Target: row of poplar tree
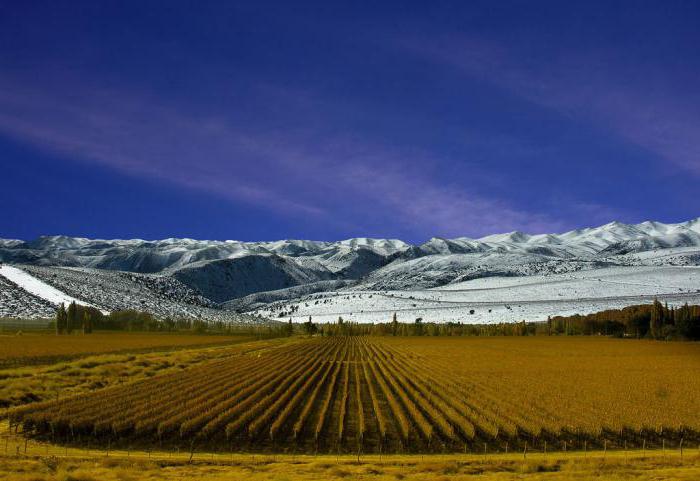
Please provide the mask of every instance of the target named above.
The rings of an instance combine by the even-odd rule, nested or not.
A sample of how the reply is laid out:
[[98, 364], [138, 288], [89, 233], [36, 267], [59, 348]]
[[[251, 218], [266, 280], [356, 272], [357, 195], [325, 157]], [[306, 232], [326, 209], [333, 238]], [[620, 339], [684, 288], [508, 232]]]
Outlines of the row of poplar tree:
[[420, 317], [411, 322], [399, 322], [395, 313], [389, 323], [363, 323], [349, 322], [339, 318], [338, 323], [320, 324], [313, 324], [311, 320], [303, 324], [304, 332], [310, 334], [318, 333], [325, 336], [348, 335], [413, 336], [467, 336], [594, 335], [658, 339], [675, 339], [700, 340], [700, 306], [687, 304], [679, 307], [670, 307], [657, 301], [652, 304], [630, 306], [620, 309], [610, 309], [586, 315], [558, 316], [550, 317], [544, 322], [517, 322], [486, 324], [470, 324], [458, 322], [424, 322]]
[[67, 310], [63, 303], [61, 303], [56, 313], [55, 325], [57, 334], [69, 334], [77, 331], [81, 331], [85, 334], [92, 333], [93, 325], [92, 316], [89, 310], [81, 308], [74, 301], [69, 304]]

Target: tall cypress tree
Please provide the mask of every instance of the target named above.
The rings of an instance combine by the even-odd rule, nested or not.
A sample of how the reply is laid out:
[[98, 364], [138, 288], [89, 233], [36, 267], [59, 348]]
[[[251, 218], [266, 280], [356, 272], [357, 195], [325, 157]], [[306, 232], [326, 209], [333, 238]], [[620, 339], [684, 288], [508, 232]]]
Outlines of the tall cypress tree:
[[67, 324], [66, 328], [68, 333], [71, 333], [73, 329], [78, 328], [77, 310], [77, 306], [74, 300], [70, 304], [67, 311]]
[[65, 307], [62, 302], [56, 312], [56, 334], [63, 334], [66, 328], [67, 319], [67, 315]]
[[88, 310], [86, 308], [83, 312], [83, 321], [82, 328], [83, 334], [90, 334], [92, 331], [92, 319], [90, 314]]
[[663, 328], [665, 316], [664, 309], [663, 305], [657, 300], [655, 300], [652, 309], [651, 313], [650, 326], [650, 336], [655, 339], [660, 339], [662, 335]]

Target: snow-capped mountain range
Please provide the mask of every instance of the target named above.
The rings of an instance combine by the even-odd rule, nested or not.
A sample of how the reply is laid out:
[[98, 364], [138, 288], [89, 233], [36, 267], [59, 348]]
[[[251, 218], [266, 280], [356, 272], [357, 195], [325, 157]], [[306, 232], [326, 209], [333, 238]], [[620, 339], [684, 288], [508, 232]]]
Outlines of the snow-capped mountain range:
[[[599, 227], [579, 229], [559, 234], [530, 235], [520, 232], [491, 235], [477, 239], [462, 237], [453, 239], [433, 238], [420, 245], [413, 245], [400, 240], [359, 238], [334, 242], [299, 240], [284, 240], [269, 242], [213, 241], [172, 238], [154, 241], [140, 240], [105, 240], [58, 236], [45, 236], [32, 241], [0, 239], [0, 262], [18, 265], [52, 285], [88, 302], [93, 302], [94, 295], [80, 291], [75, 272], [98, 272], [104, 282], [133, 283], [134, 292], [153, 287], [162, 297], [164, 286], [177, 293], [178, 300], [201, 309], [223, 309], [247, 304], [233, 301], [237, 299], [277, 300], [326, 289], [381, 290], [392, 289], [397, 290], [433, 288], [485, 277], [554, 274], [611, 266], [658, 265], [700, 265], [700, 218], [686, 222], [671, 224], [650, 221], [632, 225], [614, 222]], [[100, 299], [95, 305], [109, 309], [110, 300]], [[141, 298], [140, 304], [151, 302]]]
[[395, 239], [356, 238], [333, 242], [301, 240], [284, 240], [269, 242], [218, 241], [171, 238], [153, 241], [137, 239], [125, 240], [107, 240], [60, 236], [43, 236], [28, 242], [12, 239], [0, 239], [0, 261], [7, 262], [84, 267], [135, 272], [157, 272], [181, 268], [192, 264], [255, 255], [274, 255], [312, 260], [332, 272], [341, 274], [356, 261], [356, 252], [364, 252], [384, 258], [406, 258], [436, 255], [495, 252], [504, 253], [531, 253], [559, 257], [585, 257], [602, 253], [617, 254], [667, 248], [700, 246], [700, 218], [681, 223], [669, 224], [649, 221], [638, 224], [626, 224], [614, 222], [598, 227], [573, 230], [562, 234], [545, 234], [531, 235], [517, 231], [503, 234], [495, 234], [476, 239], [464, 237], [449, 239], [435, 237], [420, 245], [414, 245]]

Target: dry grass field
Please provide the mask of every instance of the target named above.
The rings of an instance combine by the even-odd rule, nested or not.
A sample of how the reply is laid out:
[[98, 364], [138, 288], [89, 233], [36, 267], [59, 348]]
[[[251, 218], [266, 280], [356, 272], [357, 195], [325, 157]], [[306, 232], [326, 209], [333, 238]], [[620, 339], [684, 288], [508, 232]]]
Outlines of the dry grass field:
[[333, 337], [284, 342], [263, 351], [250, 350], [234, 356], [223, 356], [183, 369], [75, 396], [31, 404], [9, 411], [14, 429], [31, 437], [76, 445], [86, 444], [186, 451], [305, 453], [493, 453], [647, 449], [697, 448], [700, 428], [700, 345], [696, 343], [671, 343], [586, 337], [496, 338], [449, 338]]
[[198, 479], [213, 481], [247, 479], [252, 481], [275, 480], [287, 481], [356, 479], [371, 481], [483, 480], [487, 481], [520, 480], [533, 481], [556, 480], [591, 480], [595, 479], [648, 481], [700, 479], [700, 448], [658, 450], [582, 451], [555, 452], [533, 451], [526, 453], [477, 454], [349, 455], [296, 455], [222, 452], [218, 451], [188, 453], [184, 451], [150, 450], [146, 451], [97, 448], [86, 443], [81, 446], [59, 445], [27, 438], [8, 430], [7, 422], [0, 422], [0, 479], [11, 481], [82, 481], [181, 480]]
[[700, 455], [687, 453], [682, 458], [678, 452], [616, 453], [590, 452], [585, 456], [581, 453], [530, 454], [526, 459], [521, 455], [419, 455], [363, 456], [358, 460], [355, 456], [223, 455], [200, 454], [190, 461], [188, 456], [165, 453], [135, 453], [111, 452], [107, 457], [105, 452], [49, 455], [33, 454], [8, 456], [0, 455], [0, 479], [11, 481], [151, 481], [184, 480], [226, 481], [245, 479], [251, 481], [361, 480], [374, 481], [518, 481], [584, 481], [605, 479], [611, 481], [695, 481], [700, 478]]
[[220, 344], [243, 341], [245, 338], [238, 336], [203, 335], [172, 333], [98, 332], [88, 335], [77, 334], [56, 336], [51, 334], [30, 332], [20, 334], [0, 334], [0, 369], [33, 364], [42, 364], [59, 360], [72, 359], [86, 355], [116, 352], [155, 350], [159, 349]]

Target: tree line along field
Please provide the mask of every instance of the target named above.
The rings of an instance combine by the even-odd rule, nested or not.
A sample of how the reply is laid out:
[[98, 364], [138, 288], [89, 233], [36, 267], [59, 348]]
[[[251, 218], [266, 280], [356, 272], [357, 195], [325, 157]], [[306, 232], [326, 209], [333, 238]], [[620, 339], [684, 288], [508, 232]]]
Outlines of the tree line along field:
[[23, 365], [40, 364], [65, 359], [69, 359], [92, 354], [171, 348], [191, 347], [238, 342], [251, 338], [243, 336], [225, 336], [219, 335], [146, 333], [142, 332], [98, 332], [88, 336], [78, 335], [55, 336], [42, 333], [25, 333], [21, 335], [11, 334], [0, 334], [0, 369]]
[[677, 447], [682, 443], [697, 447], [700, 437], [700, 346], [696, 343], [669, 343], [601, 338], [448, 338], [336, 336], [311, 338], [282, 344], [268, 350], [214, 360], [186, 370], [76, 396], [19, 407], [8, 412], [9, 424], [20, 433], [58, 442], [151, 447], [163, 449], [325, 453], [502, 452], [507, 451]]

